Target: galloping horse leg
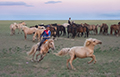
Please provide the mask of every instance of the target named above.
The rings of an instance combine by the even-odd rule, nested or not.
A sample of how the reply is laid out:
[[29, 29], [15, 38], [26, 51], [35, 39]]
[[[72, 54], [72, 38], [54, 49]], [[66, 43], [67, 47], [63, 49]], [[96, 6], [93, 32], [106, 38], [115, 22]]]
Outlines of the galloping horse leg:
[[93, 60], [95, 60], [94, 65], [96, 63], [96, 59], [95, 55], [93, 55], [91, 56], [92, 60], [88, 62], [89, 65], [92, 61], [93, 63]]
[[73, 53], [73, 55], [71, 55], [71, 57], [69, 61], [70, 64], [72, 69], [75, 70], [77, 70], [73, 67], [72, 62], [75, 58], [76, 60], [76, 57]]
[[42, 57], [38, 60], [40, 61], [44, 58], [46, 54], [40, 56]]
[[34, 62], [34, 57], [35, 53], [33, 53], [32, 61]]
[[[40, 53], [36, 55], [36, 62], [38, 57], [41, 53]], [[39, 60], [38, 59], [38, 61], [39, 61]]]

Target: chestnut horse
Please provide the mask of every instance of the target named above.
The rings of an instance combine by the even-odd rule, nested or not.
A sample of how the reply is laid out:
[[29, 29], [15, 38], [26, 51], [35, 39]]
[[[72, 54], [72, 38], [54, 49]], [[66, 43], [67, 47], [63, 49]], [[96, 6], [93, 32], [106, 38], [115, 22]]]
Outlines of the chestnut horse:
[[108, 25], [104, 23], [101, 23], [103, 24], [99, 26], [100, 28], [100, 33], [98, 34], [102, 34], [101, 33], [105, 35], [106, 34], [108, 34]]
[[110, 33], [112, 36], [114, 30], [114, 34], [118, 36], [120, 31], [120, 24], [116, 25], [118, 24], [114, 24], [110, 26]]
[[72, 64], [72, 61], [76, 59], [77, 57], [80, 58], [85, 58], [89, 57], [93, 59], [87, 63], [90, 63], [94, 61], [94, 65], [96, 62], [96, 58], [94, 54], [92, 53], [94, 53], [94, 49], [95, 45], [100, 44], [101, 44], [103, 43], [99, 40], [91, 38], [88, 39], [87, 38], [84, 44], [84, 46], [76, 46], [69, 49], [70, 48], [64, 49], [63, 49], [57, 53], [53, 53], [58, 56], [62, 56], [67, 54], [70, 55], [71, 58], [67, 60], [67, 63], [66, 64], [68, 69], [69, 69], [68, 64], [69, 62], [72, 68], [72, 69], [76, 70], [75, 69]]
[[98, 34], [98, 26], [96, 25], [90, 25], [86, 23], [82, 25], [85, 26], [90, 30], [88, 31], [93, 31], [95, 33], [93, 34]]

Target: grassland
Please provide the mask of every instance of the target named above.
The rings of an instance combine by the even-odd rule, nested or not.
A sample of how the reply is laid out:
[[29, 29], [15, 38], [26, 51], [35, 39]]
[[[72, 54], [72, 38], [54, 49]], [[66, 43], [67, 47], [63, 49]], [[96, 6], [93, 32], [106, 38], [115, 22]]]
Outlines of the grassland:
[[[24, 39], [24, 35], [22, 34], [17, 34], [17, 30], [16, 33], [16, 35], [12, 36], [10, 36], [10, 34], [9, 25], [15, 22], [22, 22], [20, 21], [0, 21], [0, 36], [1, 34], [0, 41], [0, 77], [120, 77], [120, 71], [119, 73], [120, 67], [120, 56], [119, 58], [120, 52], [120, 36], [118, 37], [114, 36], [96, 35], [91, 35], [88, 37], [92, 38], [96, 38], [102, 41], [104, 43], [101, 45], [99, 45], [95, 47], [95, 52], [94, 54], [96, 55], [97, 63], [96, 64], [90, 63], [92, 64], [87, 64], [87, 62], [91, 59], [89, 58], [81, 59], [77, 59], [74, 61], [73, 62], [73, 66], [78, 69], [76, 71], [72, 70], [68, 70], [66, 67], [66, 60], [70, 57], [68, 56], [62, 57], [58, 57], [52, 54], [52, 51], [49, 55], [48, 53], [47, 56], [39, 63], [29, 61], [31, 60], [31, 56], [27, 56], [26, 52], [28, 52], [33, 44], [37, 43], [37, 40], [36, 42], [32, 42], [32, 35], [28, 35], [28, 40], [25, 41]], [[55, 39], [55, 44], [56, 50], [54, 51], [53, 52], [58, 52], [61, 48], [68, 47], [78, 46], [83, 45], [86, 38], [80, 37], [76, 37], [75, 39], [67, 38], [67, 34], [66, 36], [62, 36], [56, 40]], [[96, 24], [107, 23], [109, 26], [113, 24], [116, 24], [120, 21], [118, 20], [75, 20], [76, 23], [81, 23]], [[62, 24], [68, 22], [64, 20], [52, 20], [48, 21], [43, 20], [39, 21], [25, 21], [29, 27], [37, 24], [45, 23], [43, 24], [55, 23]]]

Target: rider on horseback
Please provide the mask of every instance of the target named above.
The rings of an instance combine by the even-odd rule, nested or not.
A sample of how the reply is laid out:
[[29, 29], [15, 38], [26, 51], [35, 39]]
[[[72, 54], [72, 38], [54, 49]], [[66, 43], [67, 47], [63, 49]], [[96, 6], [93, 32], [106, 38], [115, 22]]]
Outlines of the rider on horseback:
[[38, 51], [40, 51], [40, 48], [43, 43], [48, 39], [50, 39], [51, 34], [50, 29], [50, 25], [47, 25], [46, 31], [45, 29], [44, 32], [41, 34], [40, 39], [43, 35], [43, 38], [39, 44], [37, 50]]
[[72, 25], [71, 18], [69, 18], [68, 23], [68, 24]]

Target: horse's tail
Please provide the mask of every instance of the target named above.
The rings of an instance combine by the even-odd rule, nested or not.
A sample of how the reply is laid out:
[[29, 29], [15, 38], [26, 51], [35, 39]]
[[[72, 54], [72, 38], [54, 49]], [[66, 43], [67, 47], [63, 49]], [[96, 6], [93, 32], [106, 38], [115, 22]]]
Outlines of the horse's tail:
[[35, 44], [35, 46], [34, 44], [29, 52], [27, 52], [27, 55], [31, 55], [36, 52], [37, 46], [37, 44]]
[[52, 53], [55, 54], [57, 56], [62, 56], [67, 55], [70, 50], [70, 48], [64, 48], [57, 53]]

